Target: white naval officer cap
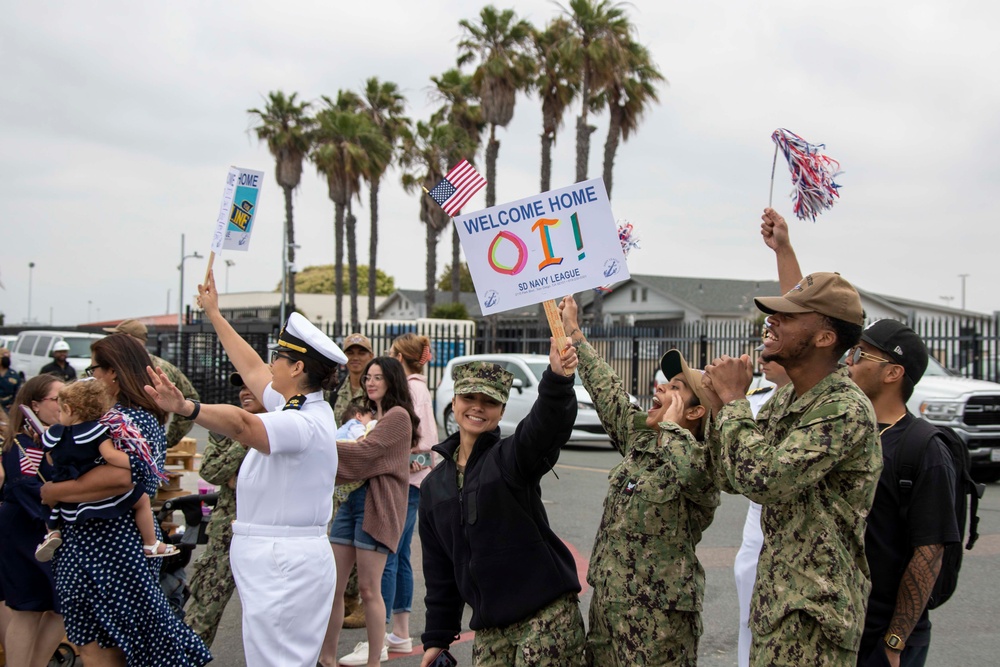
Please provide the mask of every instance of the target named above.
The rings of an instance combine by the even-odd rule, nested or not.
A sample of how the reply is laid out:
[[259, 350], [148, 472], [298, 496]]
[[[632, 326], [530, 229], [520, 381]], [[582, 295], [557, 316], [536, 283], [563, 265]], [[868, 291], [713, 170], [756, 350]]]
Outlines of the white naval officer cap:
[[298, 313], [292, 313], [280, 333], [277, 344], [268, 345], [268, 349], [273, 350], [281, 349], [296, 352], [327, 365], [347, 363], [347, 358], [341, 348], [306, 318]]

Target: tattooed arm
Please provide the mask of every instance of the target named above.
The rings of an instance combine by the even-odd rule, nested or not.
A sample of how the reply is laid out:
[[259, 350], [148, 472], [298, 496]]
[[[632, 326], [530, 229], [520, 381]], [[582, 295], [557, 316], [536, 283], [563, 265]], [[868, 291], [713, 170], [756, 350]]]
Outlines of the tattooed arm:
[[[919, 620], [926, 606], [941, 568], [945, 545], [937, 544], [917, 547], [901, 579], [894, 614], [890, 622], [889, 631], [905, 639]], [[891, 665], [899, 665], [899, 652], [886, 648], [886, 652]]]

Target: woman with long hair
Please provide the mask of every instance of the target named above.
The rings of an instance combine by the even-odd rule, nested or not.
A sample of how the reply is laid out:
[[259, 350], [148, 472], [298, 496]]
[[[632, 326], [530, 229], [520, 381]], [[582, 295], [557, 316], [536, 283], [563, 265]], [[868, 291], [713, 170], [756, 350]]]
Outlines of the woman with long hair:
[[3, 640], [8, 664], [41, 667], [48, 665], [63, 635], [63, 620], [59, 608], [50, 564], [36, 561], [33, 548], [44, 535], [44, 522], [50, 511], [41, 504], [39, 467], [44, 477], [47, 467], [43, 462], [43, 448], [38, 436], [25, 427], [25, 417], [19, 406], [24, 405], [33, 410], [44, 427], [58, 422], [59, 409], [57, 396], [64, 383], [53, 375], [38, 375], [25, 383], [14, 400], [3, 437], [3, 502], [0, 506], [0, 597], [9, 609], [10, 618]]
[[[63, 543], [53, 559], [55, 579], [69, 640], [79, 646], [86, 665], [200, 666], [212, 659], [203, 642], [176, 617], [159, 584], [160, 559], [148, 559], [143, 555], [141, 538], [133, 517], [127, 513], [111, 519], [95, 518], [63, 526]], [[167, 413], [144, 392], [146, 368], [153, 364], [143, 344], [126, 334], [114, 334], [93, 342], [87, 374], [105, 385], [115, 400], [115, 408], [128, 418], [147, 441], [151, 460], [129, 451], [131, 470], [103, 464], [74, 480], [43, 485], [42, 498], [48, 504], [72, 502], [84, 507], [89, 503], [104, 502], [109, 496], [129, 493], [134, 485], [143, 489], [152, 501], [160, 482], [157, 473], [163, 470], [166, 447], [163, 425]]]
[[[368, 362], [362, 378], [368, 399], [368, 406], [379, 422], [362, 441], [337, 441], [340, 462], [338, 481], [367, 480], [362, 486], [353, 491], [338, 511], [330, 531], [330, 539], [339, 572], [347, 572], [357, 562], [359, 589], [365, 606], [368, 641], [359, 643], [352, 654], [340, 660], [338, 664], [375, 666], [387, 655], [384, 640], [385, 607], [381, 594], [381, 580], [388, 553], [396, 551], [405, 524], [409, 455], [419, 436], [419, 420], [414, 412], [403, 367], [395, 358], [380, 356]], [[320, 663], [329, 667], [337, 664], [336, 652], [344, 611], [345, 578], [338, 583]]]
[[432, 469], [431, 450], [439, 441], [432, 400], [423, 367], [432, 359], [431, 343], [428, 337], [410, 332], [396, 337], [388, 355], [402, 362], [414, 410], [420, 421], [417, 442], [411, 450], [406, 519], [397, 550], [388, 556], [381, 583], [383, 601], [385, 602], [387, 622], [390, 626], [385, 642], [389, 652], [410, 653], [412, 648], [409, 626], [413, 595], [413, 573], [410, 561], [411, 543], [416, 521], [420, 495], [420, 484]]

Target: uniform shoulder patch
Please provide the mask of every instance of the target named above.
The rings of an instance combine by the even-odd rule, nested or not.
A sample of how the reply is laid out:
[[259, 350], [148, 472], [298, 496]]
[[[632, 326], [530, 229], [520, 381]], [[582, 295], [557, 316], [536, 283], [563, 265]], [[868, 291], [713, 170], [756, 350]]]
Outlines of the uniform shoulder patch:
[[284, 405], [283, 410], [300, 410], [304, 404], [306, 400], [306, 395], [296, 395], [289, 399], [285, 406]]

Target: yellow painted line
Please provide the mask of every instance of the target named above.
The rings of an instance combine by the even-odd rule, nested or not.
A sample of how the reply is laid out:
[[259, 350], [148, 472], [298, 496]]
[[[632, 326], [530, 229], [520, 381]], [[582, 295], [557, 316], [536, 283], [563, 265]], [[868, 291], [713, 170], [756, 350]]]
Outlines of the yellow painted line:
[[594, 472], [606, 474], [611, 470], [609, 469], [596, 468], [590, 467], [569, 465], [563, 464], [556, 464], [556, 468], [581, 471]]

